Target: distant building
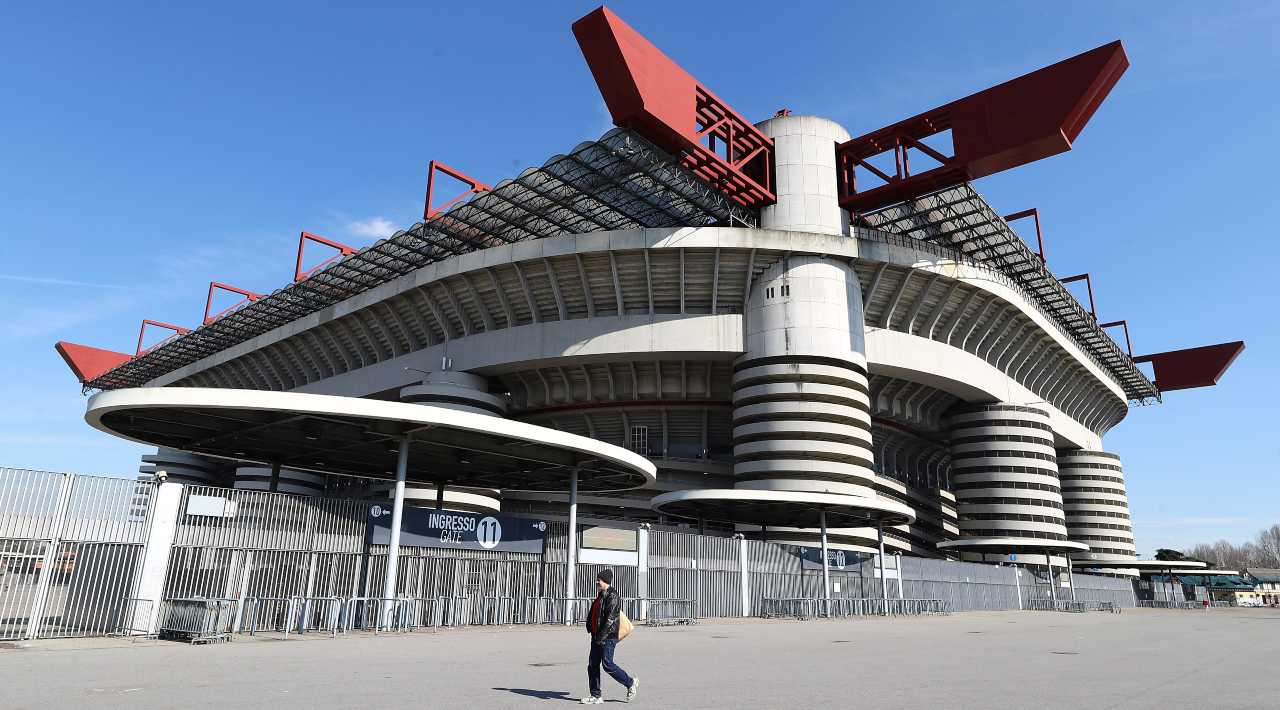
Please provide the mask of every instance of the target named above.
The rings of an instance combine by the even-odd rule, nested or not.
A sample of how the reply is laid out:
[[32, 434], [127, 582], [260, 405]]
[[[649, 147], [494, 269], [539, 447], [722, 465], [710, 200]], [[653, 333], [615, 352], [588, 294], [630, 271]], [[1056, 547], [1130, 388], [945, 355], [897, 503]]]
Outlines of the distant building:
[[1280, 569], [1270, 568], [1245, 568], [1244, 578], [1252, 583], [1256, 593], [1264, 604], [1271, 605], [1280, 604]]

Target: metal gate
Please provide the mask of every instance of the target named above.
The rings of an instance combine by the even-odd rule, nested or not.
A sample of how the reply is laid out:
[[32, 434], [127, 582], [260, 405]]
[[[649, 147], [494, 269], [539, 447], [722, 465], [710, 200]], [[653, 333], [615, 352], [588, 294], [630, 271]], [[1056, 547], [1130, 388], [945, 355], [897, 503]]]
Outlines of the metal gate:
[[0, 469], [0, 639], [24, 639], [103, 635], [117, 630], [123, 608], [138, 575], [150, 518], [155, 484], [122, 479], [7, 468]]

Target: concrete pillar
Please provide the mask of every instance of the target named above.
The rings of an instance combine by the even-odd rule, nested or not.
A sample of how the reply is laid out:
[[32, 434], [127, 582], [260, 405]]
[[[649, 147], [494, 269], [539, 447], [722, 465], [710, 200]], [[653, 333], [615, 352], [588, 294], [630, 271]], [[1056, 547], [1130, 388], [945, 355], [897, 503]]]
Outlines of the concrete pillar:
[[575, 581], [577, 550], [577, 542], [576, 538], [577, 528], [578, 482], [579, 473], [576, 468], [571, 471], [569, 503], [565, 595], [565, 624], [570, 626], [573, 622], [573, 598], [575, 594]]
[[[156, 633], [159, 617], [159, 609], [163, 593], [171, 551], [180, 514], [180, 506], [183, 488], [182, 484], [165, 482], [159, 485], [154, 495], [151, 514], [151, 524], [146, 538], [141, 567], [132, 597], [152, 601], [150, 610], [141, 605], [135, 612], [135, 617], [130, 627], [134, 629], [146, 629], [148, 634]], [[143, 614], [150, 615], [145, 621], [138, 617]]]
[[882, 599], [884, 603], [884, 612], [887, 616], [888, 587], [884, 561], [885, 557], [884, 535], [883, 528], [883, 521], [877, 520], [877, 526], [878, 552], [878, 559], [880, 567], [880, 572], [882, 591]]
[[751, 600], [749, 554], [748, 541], [743, 537], [739, 537], [739, 565], [741, 585], [742, 603], [742, 617], [748, 617], [751, 615]]
[[[393, 498], [392, 517], [383, 590], [383, 599], [389, 599], [396, 596], [396, 588], [401, 531], [403, 515], [405, 485], [407, 476], [407, 468], [410, 450], [410, 439], [406, 436], [400, 440]], [[391, 602], [384, 602], [381, 624], [385, 629], [392, 607]]]
[[831, 601], [831, 588], [829, 574], [828, 546], [826, 516], [826, 510], [821, 510], [820, 515], [821, 545], [822, 567], [823, 595], [826, 615], [830, 617]]
[[640, 611], [641, 618], [648, 619], [649, 604], [647, 600], [649, 596], [649, 565], [648, 556], [649, 552], [650, 532], [648, 524], [642, 522], [637, 530], [637, 578], [638, 594], [642, 599]]

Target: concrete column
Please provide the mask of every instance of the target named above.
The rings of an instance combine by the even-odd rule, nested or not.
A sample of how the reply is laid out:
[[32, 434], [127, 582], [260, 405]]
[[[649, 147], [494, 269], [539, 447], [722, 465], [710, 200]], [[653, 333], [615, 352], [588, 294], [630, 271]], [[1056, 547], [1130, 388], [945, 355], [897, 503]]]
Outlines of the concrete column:
[[902, 553], [898, 551], [895, 555], [895, 569], [897, 580], [898, 597], [901, 601], [904, 597], [902, 561]]
[[650, 531], [647, 523], [642, 523], [637, 530], [637, 575], [638, 595], [643, 599], [640, 610], [641, 618], [648, 619], [649, 604], [647, 600], [649, 596], [649, 564], [648, 560]]
[[[410, 450], [410, 439], [406, 436], [400, 440], [396, 474], [396, 479], [393, 497], [392, 518], [383, 591], [383, 596], [386, 600], [395, 596], [398, 567], [398, 562], [408, 462]], [[385, 628], [392, 606], [390, 602], [384, 602], [384, 612], [381, 623]]]
[[879, 520], [877, 522], [878, 556], [882, 590], [882, 599], [884, 602], [884, 613], [887, 615], [888, 588], [884, 562], [885, 556], [883, 521]]
[[565, 600], [565, 625], [573, 624], [572, 612], [575, 593], [575, 578], [577, 554], [577, 543], [576, 538], [577, 526], [578, 480], [579, 471], [575, 468], [571, 471], [570, 484], [567, 549], [566, 567]]
[[1048, 571], [1049, 587], [1052, 601], [1056, 602], [1057, 586], [1057, 582], [1052, 561], [1052, 553], [1047, 551], [1046, 552], [1046, 563]]
[[821, 545], [822, 567], [823, 593], [826, 615], [830, 617], [831, 601], [831, 588], [829, 576], [828, 543], [826, 516], [826, 510], [821, 510], [820, 515]]
[[742, 603], [742, 617], [748, 617], [751, 615], [751, 595], [750, 586], [749, 553], [748, 543], [744, 536], [739, 539], [739, 564], [741, 585]]
[[183, 484], [166, 482], [159, 485], [153, 498], [150, 528], [147, 535], [140, 572], [133, 594], [135, 598], [152, 600], [151, 610], [143, 608], [136, 610], [136, 615], [149, 614], [145, 620], [136, 616], [130, 628], [146, 628], [148, 634], [156, 633], [160, 605], [178, 519], [183, 488]]
[[1067, 563], [1068, 578], [1070, 597], [1071, 601], [1076, 601], [1076, 591], [1074, 586], [1073, 563], [1069, 554], [1066, 555]]

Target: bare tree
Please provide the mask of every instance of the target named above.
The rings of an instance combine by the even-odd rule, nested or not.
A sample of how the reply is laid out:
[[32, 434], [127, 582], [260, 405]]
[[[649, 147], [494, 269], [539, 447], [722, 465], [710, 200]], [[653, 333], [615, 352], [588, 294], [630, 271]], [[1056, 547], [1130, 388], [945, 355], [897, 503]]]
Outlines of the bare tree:
[[1189, 557], [1210, 562], [1216, 567], [1239, 570], [1248, 567], [1261, 567], [1280, 568], [1280, 524], [1275, 524], [1259, 532], [1254, 542], [1246, 542], [1238, 545], [1223, 539], [1213, 543], [1199, 543], [1183, 551]]

